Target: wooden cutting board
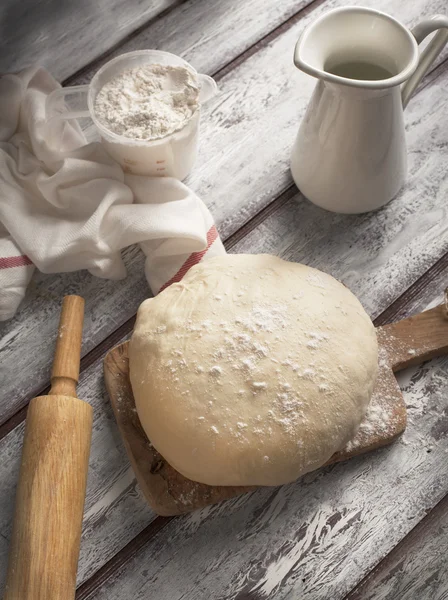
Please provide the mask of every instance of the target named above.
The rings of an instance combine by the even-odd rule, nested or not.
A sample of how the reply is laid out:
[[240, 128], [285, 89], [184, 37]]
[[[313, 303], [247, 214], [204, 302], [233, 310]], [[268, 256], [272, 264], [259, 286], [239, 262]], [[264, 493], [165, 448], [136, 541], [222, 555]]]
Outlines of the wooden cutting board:
[[[393, 372], [395, 372], [448, 352], [448, 320], [446, 306], [443, 305], [396, 323], [377, 328], [379, 344], [379, 375], [367, 416], [354, 439], [341, 451], [334, 454], [327, 464], [345, 460], [352, 457], [389, 444], [403, 432], [406, 426], [406, 409], [403, 397]], [[238, 487], [210, 486], [188, 480], [170, 466], [152, 446], [140, 424], [129, 379], [128, 342], [124, 342], [110, 351], [105, 358], [104, 365], [105, 381], [117, 423], [138, 482], [148, 502], [155, 512], [165, 516], [181, 514], [251, 491], [255, 487]]]

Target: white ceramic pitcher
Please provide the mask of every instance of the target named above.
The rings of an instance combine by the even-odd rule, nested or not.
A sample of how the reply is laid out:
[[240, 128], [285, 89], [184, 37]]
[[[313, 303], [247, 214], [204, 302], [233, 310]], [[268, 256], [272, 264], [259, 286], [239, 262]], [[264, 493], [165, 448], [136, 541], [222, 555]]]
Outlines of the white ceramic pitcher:
[[[405, 181], [407, 157], [403, 111], [410, 97], [430, 65], [448, 40], [448, 17], [438, 16], [424, 20], [411, 31], [389, 15], [367, 8], [343, 7], [324, 14], [305, 29], [296, 45], [294, 59], [297, 68], [319, 79], [301, 125], [292, 151], [291, 169], [294, 180], [301, 191], [311, 202], [330, 211], [353, 214], [378, 209], [390, 201], [398, 192]], [[419, 57], [418, 45], [426, 36], [440, 29]]]

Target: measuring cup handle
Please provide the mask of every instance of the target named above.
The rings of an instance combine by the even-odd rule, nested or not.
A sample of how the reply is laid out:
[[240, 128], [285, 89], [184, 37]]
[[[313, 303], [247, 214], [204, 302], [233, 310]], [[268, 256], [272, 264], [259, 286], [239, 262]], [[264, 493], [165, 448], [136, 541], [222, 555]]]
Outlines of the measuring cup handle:
[[204, 103], [214, 96], [218, 92], [218, 87], [214, 79], [208, 75], [202, 74], [198, 74], [197, 78], [200, 84], [200, 89], [199, 98], [200, 102]]
[[418, 66], [412, 75], [402, 87], [402, 101], [404, 109], [409, 101], [413, 93], [432, 63], [440, 53], [445, 45], [448, 41], [448, 17], [441, 15], [436, 15], [423, 21], [411, 30], [418, 44], [419, 44], [429, 35], [435, 31], [439, 30], [432, 41], [430, 42], [421, 55]]
[[[89, 85], [81, 85], [63, 88], [59, 88], [50, 93], [46, 100], [46, 120], [48, 121], [53, 118], [72, 119], [90, 116], [87, 103], [87, 97]], [[71, 110], [66, 106], [66, 101], [69, 96], [72, 96], [79, 108], [80, 109]]]

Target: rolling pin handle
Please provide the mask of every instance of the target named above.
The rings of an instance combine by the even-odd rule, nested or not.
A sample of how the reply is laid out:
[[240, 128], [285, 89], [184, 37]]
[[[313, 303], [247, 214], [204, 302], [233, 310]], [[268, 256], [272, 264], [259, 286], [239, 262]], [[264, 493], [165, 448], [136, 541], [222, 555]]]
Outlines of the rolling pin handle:
[[58, 330], [55, 354], [51, 376], [51, 387], [49, 395], [58, 395], [76, 397], [76, 387], [78, 382], [82, 339], [82, 329], [84, 313], [84, 299], [76, 295], [64, 296]]

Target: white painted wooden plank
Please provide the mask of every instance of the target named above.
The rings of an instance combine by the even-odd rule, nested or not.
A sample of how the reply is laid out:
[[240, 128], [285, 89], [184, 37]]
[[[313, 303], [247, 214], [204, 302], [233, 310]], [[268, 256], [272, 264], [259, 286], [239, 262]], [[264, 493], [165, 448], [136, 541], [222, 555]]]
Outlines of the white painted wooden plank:
[[[146, 503], [136, 483], [114, 420], [113, 414], [103, 386], [102, 373], [102, 359], [91, 366], [83, 375], [78, 390], [78, 396], [87, 399], [94, 408], [94, 421], [81, 546], [81, 554], [78, 572], [78, 582], [82, 582], [100, 567], [145, 527], [156, 516]], [[0, 442], [0, 476], [2, 484], [0, 488], [0, 590], [3, 590], [7, 561], [7, 555], [12, 523], [15, 489], [18, 476], [24, 425], [22, 423]]]
[[355, 590], [350, 593], [346, 600], [445, 600], [448, 596], [448, 503], [446, 497], [423, 522], [412, 531], [404, 542], [404, 546], [393, 550], [390, 556], [386, 557], [386, 564], [380, 563], [379, 567]]
[[94, 277], [85, 271], [57, 276], [39, 274], [33, 279], [23, 304], [14, 320], [1, 324], [0, 355], [0, 379], [2, 383], [0, 410], [0, 422], [6, 419], [23, 403], [23, 399], [35, 396], [49, 380], [50, 371], [62, 298], [66, 294], [77, 293], [82, 295], [86, 301], [83, 341], [83, 354], [92, 349], [97, 343], [120, 325], [130, 316], [132, 311], [126, 311], [125, 307], [129, 304], [133, 307], [147, 296], [148, 288], [143, 276], [143, 261], [139, 252], [136, 247], [127, 250], [125, 261], [128, 271], [128, 281], [140, 282], [132, 291], [132, 297], [125, 282], [102, 280]]
[[305, 7], [312, 4], [313, 0], [283, 0], [279, 2], [272, 2], [268, 0], [223, 0], [213, 3], [208, 0], [190, 0], [175, 8], [162, 19], [156, 21], [116, 49], [106, 58], [98, 62], [77, 77], [74, 83], [88, 83], [99, 66], [114, 56], [124, 53], [147, 48], [159, 49], [180, 55], [194, 66], [198, 71], [213, 74], [232, 61], [239, 55]]
[[44, 65], [59, 81], [67, 78], [118, 43], [140, 26], [171, 6], [178, 4], [177, 0], [116, 0], [77, 1], [63, 0], [26, 0], [19, 2], [15, 0], [3, 0], [0, 5], [1, 36], [0, 41], [0, 73], [16, 71], [33, 64]]
[[448, 358], [443, 358], [406, 372], [400, 377], [409, 411], [409, 425], [404, 437], [391, 447], [313, 473], [294, 484], [273, 489], [260, 490], [251, 495], [171, 521], [160, 535], [151, 540], [144, 549], [92, 596], [98, 600], [124, 600], [131, 597], [137, 600], [150, 597], [156, 600], [181, 598], [185, 600], [201, 598], [297, 598], [314, 600], [341, 599], [448, 491], [448, 476], [445, 465], [448, 448], [448, 438], [442, 434], [448, 408]]
[[[136, 488], [106, 395], [103, 384], [101, 361], [98, 361], [82, 374], [79, 389], [79, 396], [89, 400], [93, 406], [95, 415], [83, 536], [78, 579], [80, 584], [111, 558], [148, 524], [153, 520], [154, 514], [146, 505], [138, 488]], [[23, 427], [21, 425], [0, 442], [1, 469], [0, 474], [2, 485], [0, 489], [0, 590], [5, 573], [7, 545], [9, 538], [13, 507], [13, 494], [18, 471], [19, 458]], [[412, 302], [412, 312], [418, 312], [424, 309], [425, 305], [444, 285], [445, 277], [442, 275], [432, 283], [418, 301]], [[368, 304], [368, 299], [375, 297], [376, 291], [369, 283], [360, 295], [362, 301]], [[208, 513], [208, 509], [194, 515], [193, 523]], [[235, 500], [237, 506], [243, 506], [248, 499]], [[227, 509], [224, 504], [224, 514]]]
[[[86, 298], [86, 315], [84, 333], [83, 355], [135, 313], [139, 304], [149, 293], [143, 274], [142, 256], [133, 248], [125, 251], [125, 260], [128, 270], [128, 276], [125, 282], [109, 282], [97, 279], [85, 272], [58, 276], [36, 275], [16, 318], [8, 323], [0, 325], [1, 338], [0, 343], [0, 377], [3, 383], [0, 405], [0, 424], [23, 403], [24, 399], [33, 397], [47, 384], [60, 303], [63, 294], [78, 293]], [[134, 39], [120, 47], [115, 54], [148, 47], [158, 47], [185, 55], [187, 59], [194, 61], [200, 70], [212, 72], [217, 70], [304, 5], [309, 0], [285, 0], [280, 3], [272, 3], [267, 0], [253, 0], [243, 3], [227, 0], [211, 6], [205, 1], [184, 3], [161, 19], [153, 22]], [[75, 84], [90, 79], [92, 73], [88, 72], [87, 76], [76, 79]], [[23, 352], [24, 339], [27, 345], [27, 353]], [[16, 378], [16, 373], [22, 373], [22, 378]]]
[[[221, 92], [206, 109], [198, 165], [189, 180], [194, 189], [203, 197], [220, 225], [220, 231], [226, 237], [232, 234], [292, 183], [289, 167], [290, 151], [303, 115], [315, 85], [315, 80], [297, 70], [292, 63], [292, 53], [299, 35], [305, 26], [318, 16], [331, 8], [347, 4], [344, 0], [329, 0], [323, 3], [220, 80], [219, 84]], [[404, 5], [401, 0], [363, 0], [349, 3], [371, 6], [400, 18], [406, 15], [405, 20], [411, 24], [421, 19], [421, 15], [444, 11], [445, 3], [438, 0], [414, 0]], [[410, 105], [406, 113], [407, 128], [417, 124], [410, 120]], [[419, 105], [423, 116], [424, 111], [418, 96], [410, 103]], [[422, 128], [420, 134], [426, 150], [428, 145]], [[436, 88], [440, 85], [437, 80], [431, 85]]]
[[[272, 232], [267, 231], [272, 219], [261, 230], [259, 241], [252, 236], [238, 248], [243, 252], [259, 252], [261, 239], [264, 251], [291, 256], [291, 244], [298, 260], [312, 260], [320, 252], [325, 252], [325, 236], [332, 235], [337, 244], [329, 245], [328, 258], [343, 265], [342, 258], [352, 264], [351, 271], [363, 269], [355, 261], [383, 249], [375, 268], [380, 271], [385, 256], [390, 256], [388, 278], [398, 271], [403, 289], [446, 250], [444, 207], [444, 178], [447, 149], [445, 143], [448, 133], [447, 115], [444, 106], [448, 98], [446, 88], [447, 74], [443, 74], [412, 101], [407, 112], [410, 153], [410, 179], [400, 198], [381, 212], [359, 217], [332, 216], [303, 201], [290, 211], [286, 209], [273, 218]], [[264, 119], [247, 118], [229, 127], [220, 124], [225, 115], [234, 115], [238, 105], [244, 103], [244, 92], [232, 94], [232, 84], [236, 89], [253, 72], [252, 68], [236, 75], [230, 74], [222, 84], [226, 107], [215, 106], [205, 127], [203, 163], [193, 187], [198, 188], [211, 206], [221, 230], [228, 235], [255, 212], [257, 203], [265, 204], [290, 183], [285, 138], [293, 139], [295, 126], [290, 123], [293, 91], [271, 100], [276, 105], [269, 107], [269, 90], [259, 81], [259, 92], [264, 94], [257, 107]], [[36, 393], [46, 382], [53, 349], [51, 341], [56, 330], [60, 298], [65, 293], [79, 293], [86, 297], [86, 321], [84, 337], [84, 353], [90, 349], [134, 314], [139, 304], [149, 293], [143, 273], [143, 259], [133, 247], [123, 254], [130, 273], [124, 282], [114, 282], [97, 279], [84, 272], [58, 276], [38, 276], [16, 318], [4, 326], [0, 344], [3, 397], [0, 407], [0, 420], [12, 414], [27, 396]], [[242, 159], [233, 176], [231, 172], [234, 139], [247, 142], [250, 155], [246, 162]], [[268, 76], [273, 77], [272, 65], [279, 61], [282, 52], [271, 57], [277, 46], [262, 51], [264, 67], [272, 69]], [[298, 75], [307, 91], [295, 90], [304, 105], [312, 86], [312, 79]], [[397, 291], [394, 287], [383, 286], [386, 303]], [[254, 84], [247, 89], [253, 103], [258, 102]], [[401, 261], [409, 262], [412, 256], [412, 273], [402, 266]], [[213, 170], [216, 180], [207, 174], [206, 164]], [[257, 139], [265, 154], [261, 156], [257, 149]], [[213, 157], [207, 164], [206, 148]], [[384, 302], [377, 305], [377, 311], [387, 306]], [[273, 134], [277, 122], [279, 129], [278, 135]], [[251, 168], [256, 175], [255, 179], [250, 178]], [[281, 51], [286, 50], [280, 38]], [[305, 253], [296, 253], [301, 246]], [[348, 245], [343, 253], [344, 239]], [[27, 352], [22, 352], [26, 340]], [[356, 237], [360, 246], [353, 245]], [[278, 172], [268, 166], [272, 163]]]
[[232, 248], [232, 252], [247, 253], [268, 252], [296, 262], [301, 262], [329, 272], [343, 282], [356, 294], [362, 295], [369, 286], [376, 290], [376, 294], [366, 297], [365, 308], [374, 318], [402, 292], [448, 250], [448, 222], [446, 204], [448, 181], [446, 173], [448, 126], [445, 107], [448, 100], [448, 93], [442, 90], [448, 83], [448, 69], [439, 80], [437, 86], [425, 88], [408, 109], [409, 177], [405, 187], [396, 199], [380, 211], [357, 216], [350, 216], [333, 214], [312, 205], [299, 192]]
[[[320, 4], [318, 9], [286, 31], [240, 65], [221, 81], [221, 94], [205, 113], [201, 151], [197, 169], [190, 179], [190, 183], [209, 205], [224, 236], [231, 234], [291, 183], [288, 165], [288, 156], [300, 116], [303, 112], [314, 84], [312, 79], [299, 73], [292, 65], [291, 54], [296, 39], [304, 24], [324, 9]], [[132, 272], [124, 282], [104, 282], [85, 273], [48, 277], [38, 277], [16, 319], [3, 326], [3, 336], [0, 345], [4, 398], [0, 404], [0, 420], [4, 419], [23, 403], [24, 394], [32, 394], [44, 385], [51, 358], [52, 348], [48, 343], [57, 321], [57, 302], [47, 302], [49, 298], [60, 298], [65, 289], [88, 296], [84, 351], [91, 349], [109, 333], [135, 313], [138, 304], [149, 292], [143, 276], [142, 260], [133, 248], [124, 253]], [[441, 9], [444, 0], [415, 0], [406, 4], [407, 22], [414, 22], [424, 15]], [[424, 158], [440, 168], [439, 148], [425, 132], [424, 124], [411, 122], [409, 126], [415, 128], [422, 140], [426, 140], [428, 153]], [[370, 0], [378, 8], [384, 8], [397, 15], [403, 10], [402, 0]], [[436, 102], [439, 93], [442, 102], [444, 93], [436, 79], [432, 84], [432, 101]], [[427, 108], [415, 98], [410, 107], [417, 105], [422, 118]], [[331, 0], [324, 7], [339, 5], [342, 1]], [[238, 37], [236, 23], [230, 41]], [[25, 373], [17, 387], [17, 372]], [[198, 40], [206, 34], [197, 29]], [[221, 55], [222, 47], [218, 46], [215, 56]], [[23, 354], [24, 339], [29, 350]], [[211, 22], [211, 32], [216, 29], [215, 23]], [[431, 257], [437, 257], [438, 248]]]

